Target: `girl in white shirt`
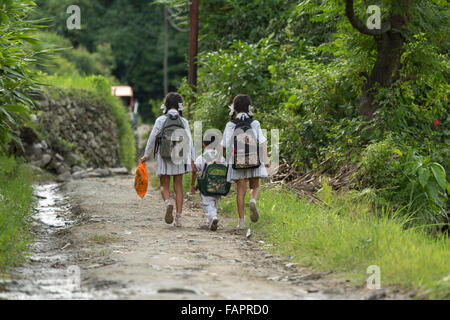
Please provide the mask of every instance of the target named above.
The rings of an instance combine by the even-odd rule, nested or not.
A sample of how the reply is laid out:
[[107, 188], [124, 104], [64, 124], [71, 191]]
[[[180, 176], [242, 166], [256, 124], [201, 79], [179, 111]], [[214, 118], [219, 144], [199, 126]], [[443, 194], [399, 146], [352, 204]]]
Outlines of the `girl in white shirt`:
[[[251, 123], [251, 127], [255, 136], [259, 142], [260, 150], [262, 150], [262, 154], [259, 159], [261, 163], [259, 167], [251, 169], [234, 169], [232, 165], [233, 161], [234, 136], [236, 124], [231, 121], [227, 123], [223, 136], [222, 147], [226, 150], [228, 169], [227, 180], [230, 182], [235, 182], [237, 186], [237, 206], [239, 217], [239, 223], [237, 228], [241, 229], [245, 228], [245, 196], [247, 192], [247, 182], [249, 183], [251, 198], [249, 206], [251, 213], [250, 217], [253, 222], [257, 222], [259, 218], [256, 203], [259, 192], [259, 180], [268, 176], [267, 168], [271, 167], [267, 154], [267, 139], [263, 135], [259, 121], [253, 120]], [[233, 103], [230, 107], [230, 115], [232, 120], [237, 119], [243, 120], [248, 118], [252, 119], [252, 99], [247, 95], [240, 94], [234, 98]]]
[[158, 136], [161, 132], [168, 116], [179, 116], [182, 120], [188, 141], [187, 145], [190, 150], [183, 150], [184, 158], [179, 161], [173, 161], [161, 157], [159, 147], [156, 151], [155, 155], [157, 159], [156, 174], [160, 179], [160, 188], [161, 194], [166, 206], [166, 212], [165, 219], [166, 223], [170, 224], [174, 221], [173, 212], [173, 205], [170, 198], [170, 177], [173, 176], [173, 188], [175, 192], [176, 207], [175, 226], [182, 227], [182, 212], [183, 198], [182, 175], [192, 171], [195, 175], [196, 169], [194, 163], [194, 150], [193, 143], [188, 121], [182, 116], [183, 104], [183, 100], [180, 94], [176, 93], [168, 93], [161, 108], [165, 114], [157, 118], [149, 138], [144, 155], [140, 160], [144, 162], [148, 160], [152, 151], [155, 151], [155, 147]]

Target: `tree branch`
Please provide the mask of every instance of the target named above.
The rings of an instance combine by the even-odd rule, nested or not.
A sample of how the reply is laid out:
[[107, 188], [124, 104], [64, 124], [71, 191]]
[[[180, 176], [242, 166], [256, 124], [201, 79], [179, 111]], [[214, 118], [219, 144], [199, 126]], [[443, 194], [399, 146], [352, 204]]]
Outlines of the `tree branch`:
[[348, 18], [352, 26], [360, 32], [360, 33], [372, 36], [376, 36], [381, 35], [391, 30], [391, 25], [389, 21], [386, 22], [382, 24], [381, 29], [369, 29], [356, 15], [354, 11], [354, 1], [352, 0], [346, 0], [346, 10], [345, 8], [347, 18]]

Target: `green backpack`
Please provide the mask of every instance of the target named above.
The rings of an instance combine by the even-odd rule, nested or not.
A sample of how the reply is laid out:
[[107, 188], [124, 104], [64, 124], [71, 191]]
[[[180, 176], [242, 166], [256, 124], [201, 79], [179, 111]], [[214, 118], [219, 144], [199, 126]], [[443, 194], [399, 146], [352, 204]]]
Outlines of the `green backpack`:
[[227, 180], [227, 173], [228, 169], [226, 165], [220, 164], [216, 164], [212, 163], [212, 164], [207, 165], [206, 169], [202, 176], [198, 177], [198, 187], [201, 193], [205, 196], [225, 196], [229, 193], [231, 184]]

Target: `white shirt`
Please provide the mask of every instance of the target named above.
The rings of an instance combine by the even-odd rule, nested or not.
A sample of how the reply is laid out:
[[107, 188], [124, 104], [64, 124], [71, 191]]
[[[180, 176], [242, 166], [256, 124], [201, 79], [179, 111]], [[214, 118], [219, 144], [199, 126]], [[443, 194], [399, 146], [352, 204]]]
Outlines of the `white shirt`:
[[[217, 158], [217, 151], [213, 149], [206, 149], [204, 153], [198, 157], [195, 161], [195, 165], [199, 173], [199, 174], [203, 174], [205, 167], [205, 165], [209, 164], [211, 161]], [[223, 156], [220, 163], [225, 164], [225, 159]]]
[[[156, 138], [161, 131], [166, 120], [166, 114], [157, 118], [147, 143], [144, 156], [148, 158], [153, 150], [154, 150]], [[190, 130], [189, 123], [184, 117], [180, 117], [183, 123], [189, 140], [190, 146], [190, 150], [191, 160], [194, 161], [194, 149], [193, 142]], [[169, 114], [176, 115], [180, 113], [175, 109], [171, 109], [166, 113]]]

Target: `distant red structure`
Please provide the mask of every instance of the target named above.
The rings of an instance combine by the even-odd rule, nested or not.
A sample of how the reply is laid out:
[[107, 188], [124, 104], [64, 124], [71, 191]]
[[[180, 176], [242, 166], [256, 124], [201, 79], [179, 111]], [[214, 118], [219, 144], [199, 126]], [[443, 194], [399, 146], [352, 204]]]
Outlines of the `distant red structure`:
[[112, 95], [120, 97], [123, 101], [126, 107], [127, 106], [128, 107], [130, 112], [133, 112], [134, 99], [133, 98], [133, 91], [131, 87], [129, 86], [113, 86], [111, 87], [112, 91]]

